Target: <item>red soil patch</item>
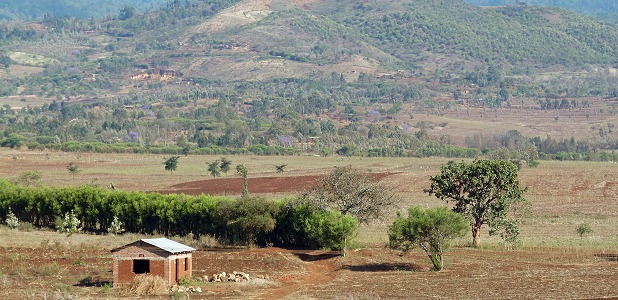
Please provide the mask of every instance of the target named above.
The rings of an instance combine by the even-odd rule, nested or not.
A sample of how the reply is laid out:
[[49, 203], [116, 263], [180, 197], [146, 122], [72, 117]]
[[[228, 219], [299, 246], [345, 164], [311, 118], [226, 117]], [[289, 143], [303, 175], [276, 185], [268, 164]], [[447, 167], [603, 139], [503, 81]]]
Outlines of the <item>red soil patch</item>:
[[[255, 194], [295, 193], [307, 190], [316, 186], [318, 181], [322, 176], [316, 175], [305, 175], [303, 176], [269, 177], [264, 177], [248, 178], [248, 184], [250, 193]], [[207, 180], [193, 181], [174, 185], [167, 189], [158, 192], [165, 194], [174, 193], [183, 193], [189, 195], [198, 195], [202, 194], [215, 195], [227, 195], [240, 194], [242, 189], [243, 182], [242, 178], [219, 178]], [[386, 177], [394, 173], [372, 173], [367, 175], [377, 181], [381, 180]]]
[[[294, 250], [271, 247], [256, 249], [205, 249], [194, 252], [193, 275], [197, 277], [210, 276], [214, 273], [239, 271], [249, 273], [252, 278], [269, 277], [265, 280], [255, 280], [249, 283], [199, 283], [204, 293], [191, 294], [191, 299], [421, 299], [602, 299], [617, 299], [618, 293], [615, 254], [599, 253], [595, 250], [542, 248], [517, 251], [453, 248], [446, 256], [448, 267], [442, 272], [429, 272], [430, 262], [422, 251], [406, 253], [380, 248], [369, 248], [349, 251], [346, 257], [339, 256], [339, 252], [315, 250]], [[72, 295], [76, 298], [136, 299], [124, 289], [105, 290], [100, 287], [112, 280], [110, 249], [82, 247], [54, 247], [37, 248], [21, 247], [5, 247], [0, 255], [0, 286], [0, 299], [45, 299], [56, 293], [65, 292], [60, 295]], [[165, 295], [140, 297], [142, 299], [162, 299]]]

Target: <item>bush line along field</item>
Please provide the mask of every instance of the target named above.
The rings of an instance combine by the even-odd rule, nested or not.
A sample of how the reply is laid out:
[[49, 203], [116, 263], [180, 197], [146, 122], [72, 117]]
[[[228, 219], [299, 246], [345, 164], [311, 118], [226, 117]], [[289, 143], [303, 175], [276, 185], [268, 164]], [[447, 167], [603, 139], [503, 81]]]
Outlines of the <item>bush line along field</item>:
[[[520, 174], [521, 185], [530, 188], [525, 197], [532, 202], [532, 215], [522, 225], [522, 241], [537, 245], [542, 242], [559, 244], [563, 242], [570, 243], [576, 235], [575, 228], [579, 223], [588, 223], [595, 227], [594, 240], [607, 246], [612, 244], [616, 237], [612, 230], [618, 220], [615, 212], [617, 193], [616, 180], [618, 173], [613, 162], [562, 162], [542, 161], [537, 168], [522, 167]], [[131, 154], [104, 154], [82, 153], [78, 155], [69, 153], [4, 150], [0, 152], [1, 176], [6, 179], [15, 179], [25, 171], [41, 171], [41, 183], [46, 186], [68, 186], [97, 185], [105, 187], [111, 183], [121, 190], [150, 191], [165, 190], [174, 185], [186, 182], [212, 178], [207, 169], [209, 162], [222, 158], [218, 156], [181, 156], [178, 161], [178, 169], [171, 174], [164, 170], [165, 155]], [[335, 166], [352, 165], [368, 172], [392, 172], [388, 179], [401, 199], [400, 207], [404, 208], [414, 204], [429, 207], [444, 205], [440, 201], [421, 192], [429, 185], [428, 177], [439, 173], [440, 166], [449, 160], [444, 158], [382, 158], [290, 156], [227, 156], [234, 166], [243, 163], [247, 168], [251, 177], [291, 176], [328, 173]], [[81, 169], [78, 176], [71, 175], [65, 167], [72, 161]], [[373, 233], [377, 230], [385, 232], [387, 222], [366, 229]], [[277, 173], [275, 165], [288, 164], [284, 173]], [[385, 238], [376, 238], [370, 233], [366, 238], [383, 243]], [[274, 193], [264, 196], [275, 198], [291, 196]], [[236, 176], [231, 174], [223, 174], [222, 178]], [[359, 236], [365, 237], [362, 231]], [[236, 195], [240, 196], [240, 189]]]

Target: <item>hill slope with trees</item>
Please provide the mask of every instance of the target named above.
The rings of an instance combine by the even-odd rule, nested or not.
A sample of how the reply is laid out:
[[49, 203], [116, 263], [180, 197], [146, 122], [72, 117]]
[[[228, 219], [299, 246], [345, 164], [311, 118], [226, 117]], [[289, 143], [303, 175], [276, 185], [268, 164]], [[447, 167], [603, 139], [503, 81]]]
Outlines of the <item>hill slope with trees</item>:
[[526, 4], [550, 6], [554, 6], [563, 8], [578, 12], [592, 15], [609, 20], [618, 21], [618, 2], [611, 0], [599, 0], [595, 1], [581, 0], [529, 0], [525, 1], [511, 0], [465, 0], [468, 2], [476, 5], [485, 6], [497, 6], [522, 4]]
[[28, 20], [40, 18], [46, 15], [75, 17], [85, 19], [93, 17], [98, 18], [109, 16], [116, 16], [122, 8], [129, 6], [141, 11], [158, 9], [166, 4], [169, 0], [104, 0], [106, 1], [93, 0], [3, 0], [0, 6], [0, 19], [17, 20]]
[[[4, 98], [0, 117], [4, 136], [0, 140], [3, 146], [60, 149], [67, 151], [121, 151], [168, 153], [230, 153], [291, 154], [304, 151], [325, 155], [414, 156], [443, 155], [468, 158], [506, 147], [513, 157], [535, 159], [540, 152], [550, 157], [581, 159], [606, 159], [609, 153], [594, 151], [616, 149], [615, 129], [618, 91], [618, 26], [556, 8], [519, 5], [484, 9], [462, 1], [330, 1], [176, 0], [153, 12], [143, 13], [122, 9], [117, 18], [84, 19], [47, 15], [39, 21], [0, 23], [0, 96]], [[560, 120], [575, 120], [566, 131]], [[548, 120], [542, 127], [532, 116]]]

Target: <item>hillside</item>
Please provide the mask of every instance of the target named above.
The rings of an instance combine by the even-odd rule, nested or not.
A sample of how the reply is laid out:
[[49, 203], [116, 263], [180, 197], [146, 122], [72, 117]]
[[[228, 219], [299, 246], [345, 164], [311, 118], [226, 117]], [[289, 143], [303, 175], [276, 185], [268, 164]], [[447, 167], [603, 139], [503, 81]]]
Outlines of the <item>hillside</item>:
[[98, 18], [109, 16], [117, 16], [122, 8], [128, 5], [134, 8], [138, 11], [154, 10], [163, 6], [171, 0], [106, 0], [104, 1], [96, 0], [4, 0], [0, 4], [0, 19], [17, 20], [28, 20], [41, 18], [45, 15], [64, 16], [75, 17], [85, 19], [93, 17]]
[[[115, 19], [87, 20], [49, 16], [37, 22], [5, 22], [0, 25], [0, 95], [5, 106], [0, 116], [5, 125], [3, 145], [12, 145], [11, 133], [36, 147], [56, 147], [72, 151], [97, 148], [92, 143], [137, 142], [130, 151], [152, 151], [156, 145], [162, 153], [244, 151], [259, 153], [291, 153], [295, 151], [388, 156], [462, 155], [472, 156], [505, 147], [520, 154], [528, 143], [544, 153], [577, 152], [598, 156], [594, 150], [612, 150], [618, 144], [615, 130], [618, 90], [618, 26], [556, 8], [518, 5], [483, 9], [461, 1], [365, 1], [202, 0], [172, 2], [155, 12], [130, 14]], [[534, 137], [548, 141], [545, 149]], [[455, 147], [473, 147], [470, 151]]]
[[534, 5], [554, 6], [563, 8], [582, 13], [593, 15], [605, 20], [618, 21], [618, 2], [611, 0], [598, 0], [594, 1], [584, 0], [530, 0], [526, 1], [510, 0], [466, 0], [466, 2], [482, 6], [492, 6], [515, 5], [524, 3]]

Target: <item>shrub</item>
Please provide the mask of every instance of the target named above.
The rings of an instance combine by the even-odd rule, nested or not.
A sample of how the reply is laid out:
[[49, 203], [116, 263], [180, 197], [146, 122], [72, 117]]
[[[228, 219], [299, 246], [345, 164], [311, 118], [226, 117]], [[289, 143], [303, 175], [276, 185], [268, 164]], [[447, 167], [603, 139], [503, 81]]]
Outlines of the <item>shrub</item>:
[[68, 235], [79, 232], [83, 229], [82, 228], [81, 226], [80, 228], [81, 222], [77, 217], [73, 209], [71, 211], [65, 214], [65, 217], [61, 225], [58, 229], [59, 232], [64, 233], [68, 233]]
[[321, 210], [312, 205], [295, 201], [291, 201], [282, 208], [282, 212], [278, 215], [277, 225], [274, 231], [271, 235], [276, 244], [284, 246], [291, 246], [316, 249], [321, 248], [340, 249], [344, 249], [348, 240], [354, 236], [358, 227], [358, 221], [350, 215], [346, 215], [337, 211], [329, 210]]
[[579, 238], [583, 238], [583, 236], [589, 234], [593, 233], [593, 229], [591, 227], [588, 223], [583, 223], [579, 225], [578, 226], [576, 229], [577, 234], [581, 237]]
[[412, 207], [408, 209], [408, 217], [403, 217], [401, 213], [397, 213], [397, 217], [389, 229], [389, 247], [406, 251], [418, 247], [423, 249], [431, 260], [435, 271], [441, 271], [444, 265], [442, 254], [448, 249], [449, 241], [455, 238], [463, 236], [469, 228], [469, 224], [463, 216], [453, 211], [446, 207], [438, 207], [425, 210], [419, 207]]
[[114, 216], [113, 220], [110, 226], [107, 230], [109, 234], [114, 235], [120, 234], [126, 230], [123, 227], [123, 223], [120, 221], [119, 220], [117, 216]]
[[9, 209], [6, 217], [6, 221], [5, 222], [8, 227], [12, 229], [16, 229], [20, 224], [19, 220], [16, 215], [12, 212], [10, 208]]
[[314, 211], [307, 219], [303, 220], [305, 231], [310, 238], [317, 241], [323, 247], [335, 250], [342, 250], [345, 257], [346, 251], [348, 241], [355, 236], [358, 226], [358, 221], [350, 215], [344, 214], [338, 211], [328, 210], [330, 211]]

